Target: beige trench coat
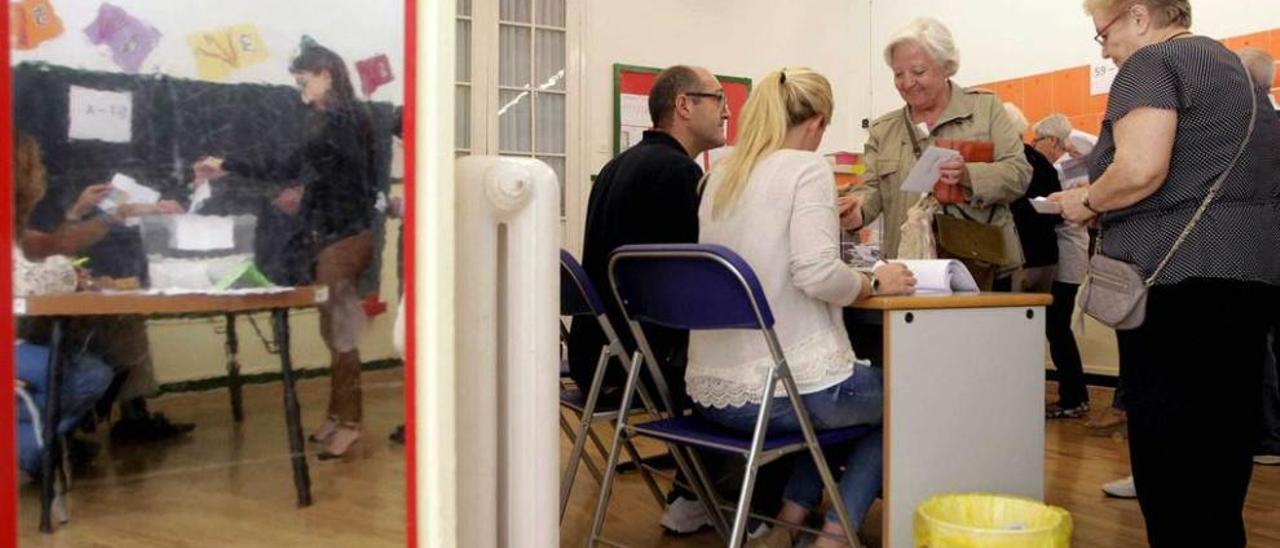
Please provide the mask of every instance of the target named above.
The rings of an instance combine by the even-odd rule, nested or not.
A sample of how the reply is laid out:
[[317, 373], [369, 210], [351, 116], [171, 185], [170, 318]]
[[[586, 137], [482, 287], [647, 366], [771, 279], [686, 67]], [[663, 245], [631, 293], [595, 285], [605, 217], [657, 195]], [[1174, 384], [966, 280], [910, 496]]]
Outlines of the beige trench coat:
[[[999, 98], [989, 91], [964, 88], [952, 82], [950, 103], [929, 135], [916, 134], [922, 150], [939, 138], [960, 140], [989, 141], [994, 143], [994, 163], [968, 163], [972, 189], [966, 189], [968, 204], [947, 206], [948, 215], [961, 216], [959, 210], [973, 220], [985, 222], [990, 218], [992, 224], [1001, 227], [1010, 246], [1020, 256], [1021, 250], [1008, 204], [1024, 195], [1033, 171], [1025, 157], [1023, 141], [1010, 121]], [[872, 123], [864, 154], [867, 170], [863, 176], [864, 183], [854, 189], [853, 194], [861, 204], [864, 221], [867, 225], [883, 215], [882, 257], [897, 258], [902, 225], [910, 208], [921, 198], [921, 194], [899, 190], [916, 160], [905, 114], [909, 107], [905, 106], [880, 117]]]

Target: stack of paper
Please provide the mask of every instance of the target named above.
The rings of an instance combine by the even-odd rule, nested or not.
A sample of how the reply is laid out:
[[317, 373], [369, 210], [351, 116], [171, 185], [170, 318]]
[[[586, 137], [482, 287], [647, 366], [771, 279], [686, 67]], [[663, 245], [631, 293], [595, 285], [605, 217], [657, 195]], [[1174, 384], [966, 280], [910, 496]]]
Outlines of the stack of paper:
[[948, 294], [954, 292], [977, 292], [979, 288], [971, 274], [963, 264], [958, 261], [949, 259], [925, 259], [921, 260], [895, 260], [894, 262], [902, 263], [913, 273], [917, 281], [916, 294]]

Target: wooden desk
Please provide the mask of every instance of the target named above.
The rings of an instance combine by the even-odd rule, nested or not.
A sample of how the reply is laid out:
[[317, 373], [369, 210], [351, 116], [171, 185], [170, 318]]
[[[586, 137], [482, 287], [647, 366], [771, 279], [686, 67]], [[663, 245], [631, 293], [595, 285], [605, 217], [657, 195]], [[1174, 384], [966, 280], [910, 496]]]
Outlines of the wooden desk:
[[895, 548], [913, 546], [914, 509], [932, 495], [956, 492], [989, 492], [1017, 495], [1044, 500], [1044, 309], [1052, 300], [1048, 294], [985, 293], [904, 297], [876, 297], [853, 306], [849, 316], [858, 323], [883, 325], [885, 417], [883, 545]]
[[[51, 508], [54, 496], [54, 472], [61, 460], [56, 427], [60, 421], [60, 398], [51, 396], [59, 394], [65, 349], [62, 341], [71, 316], [136, 315], [157, 316], [201, 314], [225, 314], [228, 322], [229, 373], [238, 373], [231, 370], [235, 360], [234, 314], [268, 310], [273, 314], [275, 336], [281, 360], [287, 433], [299, 507], [311, 505], [309, 473], [305, 457], [299, 409], [290, 354], [288, 309], [315, 306], [328, 300], [328, 288], [318, 286], [292, 288], [280, 292], [256, 294], [200, 294], [156, 295], [139, 291], [117, 292], [87, 292], [14, 298], [15, 316], [50, 317], [53, 322], [48, 380], [48, 394], [43, 411], [43, 439], [48, 440], [42, 453], [41, 472], [41, 506], [40, 529], [45, 532], [52, 532]], [[232, 381], [233, 413], [240, 419], [238, 383]]]

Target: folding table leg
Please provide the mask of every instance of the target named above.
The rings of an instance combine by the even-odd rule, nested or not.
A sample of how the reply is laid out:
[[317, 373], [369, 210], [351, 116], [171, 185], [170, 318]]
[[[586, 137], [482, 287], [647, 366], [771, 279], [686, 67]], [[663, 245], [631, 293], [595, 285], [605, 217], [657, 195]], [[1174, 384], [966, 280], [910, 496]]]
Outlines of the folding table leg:
[[51, 533], [53, 529], [51, 515], [55, 494], [55, 470], [58, 466], [61, 448], [57, 431], [61, 416], [60, 401], [60, 386], [62, 378], [64, 336], [67, 329], [68, 319], [64, 317], [55, 317], [52, 321], [51, 345], [47, 369], [47, 395], [43, 411], [44, 429], [43, 438], [45, 442], [41, 456], [41, 495], [40, 532]]
[[274, 320], [275, 336], [281, 359], [283, 392], [288, 439], [299, 508], [311, 505], [310, 481], [304, 446], [300, 414], [290, 354], [288, 315], [288, 309], [276, 309], [272, 311]]
[[40, 452], [40, 533], [52, 533], [54, 526], [51, 515], [54, 504], [54, 472], [60, 460], [61, 445], [58, 441], [58, 424], [61, 420], [61, 398], [63, 378], [63, 338], [67, 330], [67, 318], [60, 316], [51, 321], [54, 325], [49, 344], [49, 363], [45, 372], [50, 391], [45, 395], [45, 451]]
[[228, 385], [233, 418], [236, 423], [242, 422], [244, 418], [242, 400], [242, 380], [240, 376], [240, 365], [238, 361], [238, 339], [236, 331], [236, 315], [228, 312], [225, 316], [226, 322], [226, 340], [225, 347], [227, 363]]

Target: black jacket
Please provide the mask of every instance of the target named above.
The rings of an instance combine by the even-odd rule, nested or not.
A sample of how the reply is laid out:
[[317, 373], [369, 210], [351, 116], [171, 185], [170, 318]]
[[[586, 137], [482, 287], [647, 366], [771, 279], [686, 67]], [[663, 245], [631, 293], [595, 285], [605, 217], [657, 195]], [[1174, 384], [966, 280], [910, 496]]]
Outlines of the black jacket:
[[1046, 196], [1062, 190], [1057, 170], [1049, 160], [1031, 146], [1024, 144], [1026, 157], [1033, 169], [1032, 179], [1024, 196], [1011, 203], [1010, 206], [1025, 258], [1024, 267], [1029, 268], [1056, 265], [1059, 258], [1055, 227], [1063, 222], [1060, 216], [1037, 213], [1028, 201], [1032, 198]]
[[[630, 353], [636, 347], [610, 288], [607, 273], [609, 254], [621, 245], [652, 243], [695, 243], [698, 236], [697, 210], [699, 201], [697, 187], [703, 171], [676, 139], [662, 131], [646, 131], [641, 142], [616, 157], [603, 167], [592, 188], [587, 211], [582, 258], [583, 267], [606, 305], [609, 319]], [[584, 392], [588, 389], [605, 339], [594, 318], [574, 318], [569, 340], [570, 374]], [[673, 396], [683, 396], [683, 370], [687, 360], [687, 332], [660, 328], [647, 327], [645, 333], [671, 387]], [[620, 367], [611, 366], [604, 385], [616, 388], [623, 386], [625, 378]]]
[[234, 158], [226, 158], [223, 165], [226, 171], [261, 180], [295, 182], [305, 185], [301, 214], [320, 248], [371, 227], [375, 215], [376, 187], [373, 156], [374, 148], [372, 127], [368, 114], [358, 106], [318, 113], [317, 125], [312, 129], [305, 144], [283, 161], [256, 163]]

